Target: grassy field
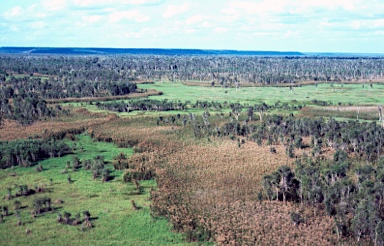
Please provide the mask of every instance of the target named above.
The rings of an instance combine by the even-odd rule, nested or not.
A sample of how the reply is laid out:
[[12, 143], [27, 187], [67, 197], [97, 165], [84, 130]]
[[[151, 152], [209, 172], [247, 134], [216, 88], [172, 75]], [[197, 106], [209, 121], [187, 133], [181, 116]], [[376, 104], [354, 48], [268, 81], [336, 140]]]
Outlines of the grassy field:
[[235, 88], [205, 87], [184, 85], [179, 82], [160, 82], [153, 84], [141, 84], [137, 87], [144, 89], [155, 89], [164, 93], [160, 96], [155, 96], [156, 99], [162, 99], [188, 101], [195, 102], [196, 100], [203, 101], [225, 101], [245, 103], [256, 103], [265, 102], [268, 104], [273, 104], [277, 101], [291, 103], [294, 101], [295, 105], [298, 102], [311, 105], [313, 99], [327, 101], [335, 105], [339, 103], [345, 104], [362, 105], [371, 105], [384, 104], [384, 99], [382, 96], [384, 92], [384, 85], [380, 84], [374, 84], [372, 89], [366, 85], [364, 89], [361, 84], [343, 84], [345, 85], [335, 84], [332, 88], [330, 84], [320, 84], [316, 87], [315, 85], [311, 85], [293, 88], [293, 91], [285, 87], [280, 88], [274, 87], [246, 87], [237, 89]]
[[[328, 105], [337, 106], [343, 105], [346, 106], [356, 105], [363, 106], [384, 105], [384, 99], [382, 96], [384, 93], [384, 85], [380, 84], [374, 84], [372, 88], [366, 85], [363, 89], [362, 84], [334, 84], [333, 87], [329, 84], [310, 85], [306, 85], [299, 87], [295, 87], [292, 91], [287, 87], [246, 87], [236, 90], [236, 88], [229, 88], [198, 86], [191, 86], [176, 82], [157, 82], [153, 84], [139, 84], [138, 87], [144, 89], [155, 90], [163, 92], [163, 95], [150, 96], [152, 99], [161, 100], [166, 99], [172, 101], [189, 101], [193, 103], [197, 101], [201, 101], [236, 102], [244, 104], [257, 104], [263, 102], [271, 105], [277, 102], [286, 103], [290, 105], [296, 105], [317, 106], [307, 108], [303, 115], [314, 116], [319, 109], [314, 100], [326, 102]], [[189, 109], [185, 111], [150, 112], [146, 111], [135, 111], [128, 113], [114, 113], [122, 117], [150, 115], [178, 114], [182, 114], [187, 112], [199, 114], [203, 112], [203, 109]], [[334, 117], [341, 119], [348, 118], [352, 118], [356, 119], [356, 113], [338, 113], [333, 110], [327, 110], [323, 106], [319, 116]], [[92, 112], [99, 113], [111, 113], [111, 111], [99, 109], [92, 103], [71, 103], [63, 105], [71, 105], [75, 107], [83, 107]], [[366, 119], [370, 120], [375, 118], [377, 114], [376, 109], [371, 112], [369, 117], [363, 112], [359, 119]], [[287, 110], [279, 110], [272, 113], [282, 113], [286, 114], [291, 113], [298, 113]], [[223, 109], [219, 112], [229, 112], [229, 109]]]
[[[123, 151], [129, 157], [132, 153], [132, 149], [118, 148], [113, 143], [96, 142], [86, 135], [80, 135], [75, 142], [69, 142], [76, 145], [76, 150], [73, 154], [62, 157], [45, 160], [40, 162], [45, 171], [35, 172], [35, 167], [2, 170], [0, 174], [0, 197], [3, 198], [7, 194], [6, 187], [13, 187], [13, 196], [18, 191], [14, 187], [25, 183], [32, 188], [37, 185], [46, 187], [46, 192], [31, 195], [13, 198], [8, 201], [2, 198], [0, 206], [8, 206], [11, 215], [4, 218], [4, 223], [0, 223], [0, 245], [163, 245], [167, 244], [184, 245], [181, 234], [171, 233], [171, 227], [165, 219], [153, 219], [149, 213], [149, 190], [157, 185], [155, 181], [144, 181], [140, 183], [144, 190], [144, 194], [137, 194], [134, 184], [122, 182], [122, 171], [112, 171], [113, 180], [104, 183], [99, 179], [93, 180], [91, 170], [86, 171], [82, 168], [76, 171], [69, 169], [67, 174], [60, 174], [66, 166], [66, 162], [72, 160], [72, 156], [77, 156], [80, 160], [89, 159], [102, 154], [109, 163], [115, 155]], [[81, 225], [75, 226], [57, 223], [56, 218], [57, 211], [62, 214], [66, 211], [72, 214], [73, 219], [76, 213], [80, 213], [87, 209], [91, 215], [91, 223], [95, 227], [81, 231]], [[35, 218], [31, 218], [32, 203], [35, 198], [45, 196], [51, 198], [54, 211], [39, 215]], [[21, 202], [20, 214], [22, 225], [17, 227], [17, 218], [15, 214], [14, 205], [15, 199]], [[141, 209], [134, 210], [131, 203], [133, 199]], [[69, 183], [67, 178], [69, 174], [73, 182]], [[57, 199], [62, 199], [64, 203], [56, 203]], [[108, 163], [107, 167], [112, 170], [112, 165]]]

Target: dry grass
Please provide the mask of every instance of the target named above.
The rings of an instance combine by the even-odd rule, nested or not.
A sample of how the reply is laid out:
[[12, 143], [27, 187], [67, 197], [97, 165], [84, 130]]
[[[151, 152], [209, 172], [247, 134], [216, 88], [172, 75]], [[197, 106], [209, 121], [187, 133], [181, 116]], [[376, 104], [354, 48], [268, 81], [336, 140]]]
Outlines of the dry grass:
[[92, 114], [85, 110], [81, 109], [76, 109], [78, 110], [73, 110], [71, 115], [52, 119], [53, 120], [38, 121], [28, 126], [20, 126], [16, 121], [6, 120], [3, 125], [0, 129], [0, 141], [8, 141], [18, 139], [25, 139], [29, 137], [49, 137], [67, 133], [79, 133], [83, 131], [93, 125], [102, 123], [107, 122], [114, 119], [115, 115], [96, 114]]
[[330, 107], [305, 107], [300, 110], [300, 115], [306, 117], [328, 117], [348, 119], [369, 120], [379, 120], [379, 115], [378, 108], [374, 106], [334, 106]]
[[[187, 146], [180, 152], [175, 152], [167, 156], [167, 165], [159, 174], [158, 180], [159, 190], [154, 195], [154, 207], [160, 211], [167, 211], [168, 217], [178, 230], [185, 231], [192, 230], [198, 230], [198, 234], [190, 235], [192, 240], [202, 234], [212, 232], [211, 238], [218, 244], [245, 245], [334, 245], [338, 240], [336, 235], [332, 233], [333, 222], [329, 217], [318, 213], [315, 217], [312, 209], [303, 208], [292, 204], [273, 201], [274, 202], [265, 201], [260, 204], [257, 200], [257, 196], [261, 189], [260, 185], [263, 174], [274, 172], [281, 165], [293, 165], [293, 159], [288, 159], [285, 155], [285, 150], [283, 146], [274, 146], [278, 152], [274, 154], [269, 152], [269, 146], [259, 146], [250, 142], [243, 144], [239, 149], [235, 141], [221, 140], [217, 139], [212, 145], [200, 146]], [[289, 213], [294, 211], [301, 214], [304, 222], [296, 227], [292, 221]]]
[[324, 107], [324, 110], [338, 111], [349, 112], [358, 112], [356, 111], [363, 112], [372, 112], [377, 114], [378, 116], [378, 107], [376, 106], [331, 106], [329, 107]]
[[[156, 171], [157, 177], [158, 190], [152, 193], [152, 208], [155, 213], [167, 217], [172, 223], [177, 231], [183, 231], [189, 240], [210, 239], [221, 245], [328, 245], [333, 245], [343, 243], [332, 231], [334, 227], [334, 223], [332, 219], [318, 211], [315, 217], [313, 208], [305, 208], [298, 205], [274, 201], [264, 201], [260, 203], [257, 198], [261, 188], [261, 180], [264, 174], [273, 172], [281, 165], [293, 166], [294, 159], [287, 158], [285, 154], [285, 147], [280, 145], [275, 146], [277, 153], [270, 153], [270, 146], [259, 146], [252, 142], [246, 142], [239, 147], [237, 142], [222, 138], [208, 140], [194, 140], [179, 127], [171, 126], [156, 126], [154, 118], [149, 117], [138, 117], [127, 119], [120, 119], [98, 126], [91, 127], [91, 131], [94, 136], [103, 139], [107, 138], [123, 146], [125, 142], [135, 142], [137, 147], [140, 151], [132, 156], [130, 161], [137, 166], [148, 168]], [[290, 217], [291, 211], [301, 214], [303, 220], [301, 224], [295, 225]], [[302, 151], [297, 151], [298, 155], [302, 155]]]

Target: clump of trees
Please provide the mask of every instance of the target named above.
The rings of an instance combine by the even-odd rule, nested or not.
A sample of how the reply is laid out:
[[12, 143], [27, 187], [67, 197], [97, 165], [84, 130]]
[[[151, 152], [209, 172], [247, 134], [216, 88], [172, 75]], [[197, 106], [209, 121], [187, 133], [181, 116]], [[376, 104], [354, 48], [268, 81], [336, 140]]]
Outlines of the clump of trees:
[[305, 155], [301, 158], [296, 160], [295, 170], [285, 166], [279, 167], [276, 172], [264, 176], [262, 182], [263, 189], [265, 197], [270, 200], [276, 200], [289, 201], [312, 207], [316, 210], [323, 210], [335, 220], [335, 232], [340, 237], [346, 237], [351, 236], [355, 237], [357, 241], [364, 239], [375, 243], [375, 245], [380, 245], [384, 238], [382, 228], [384, 220], [384, 158], [380, 158], [377, 165], [368, 165], [361, 163], [357, 163], [347, 157], [347, 153], [341, 150], [337, 150], [334, 155], [333, 160], [325, 161], [315, 160]]
[[[368, 161], [377, 161], [384, 146], [384, 128], [375, 122], [360, 122], [356, 120], [342, 121], [338, 121], [334, 119], [316, 118], [315, 119], [302, 117], [298, 118], [293, 117], [293, 115], [285, 116], [273, 114], [269, 115], [264, 114], [270, 107], [266, 104], [263, 106], [258, 105], [249, 107], [245, 115], [241, 116], [241, 107], [232, 107], [230, 114], [230, 121], [225, 123], [215, 124], [210, 124], [209, 122], [217, 122], [217, 116], [212, 117], [210, 114], [203, 114], [201, 120], [193, 114], [186, 118], [188, 124], [192, 129], [195, 137], [199, 138], [209, 136], [221, 137], [228, 136], [232, 138], [236, 136], [244, 137], [259, 144], [274, 145], [278, 144], [286, 146], [286, 150], [287, 156], [293, 158], [295, 149], [300, 149], [311, 148], [311, 155], [314, 157], [320, 157], [323, 148], [340, 149], [353, 154], [359, 159], [364, 159]], [[256, 124], [250, 121], [249, 118], [253, 118], [253, 110], [262, 114]], [[311, 138], [310, 143], [304, 143], [303, 138]], [[166, 122], [163, 118], [160, 122]]]
[[59, 157], [64, 155], [70, 153], [71, 149], [67, 144], [63, 141], [52, 139], [28, 139], [24, 140], [17, 140], [6, 142], [0, 142], [0, 168], [8, 168], [13, 166], [17, 166], [28, 167], [34, 165], [37, 161], [42, 160], [48, 158]]
[[33, 207], [32, 214], [35, 215], [51, 211], [53, 210], [51, 206], [51, 198], [47, 197], [38, 197], [40, 198], [35, 198], [33, 201]]
[[[0, 101], [0, 117], [2, 120], [7, 119], [14, 120], [18, 121], [21, 125], [30, 125], [35, 121], [39, 119], [43, 119], [47, 117], [51, 118], [63, 114], [68, 114], [68, 110], [61, 110], [61, 108], [53, 109], [47, 106], [47, 102], [35, 93], [28, 93], [30, 94], [21, 93], [17, 95], [2, 92], [4, 97]], [[7, 90], [0, 87], [0, 96], [2, 91]], [[12, 103], [9, 102], [12, 101]]]
[[121, 170], [128, 169], [129, 167], [129, 160], [124, 153], [121, 152], [116, 156], [113, 159], [112, 164], [115, 170]]
[[113, 177], [109, 174], [111, 174], [111, 170], [105, 167], [105, 165], [104, 156], [97, 156], [92, 159], [88, 159], [83, 161], [83, 166], [85, 170], [91, 170], [92, 172], [92, 176], [94, 180], [100, 177], [102, 182], [106, 182], [110, 181]]
[[[82, 225], [82, 230], [84, 230], [88, 228], [92, 228], [93, 226], [91, 222], [91, 215], [89, 211], [87, 210], [86, 210], [81, 213], [76, 213], [76, 214], [74, 218], [70, 217], [72, 216], [72, 214], [66, 211], [64, 211], [63, 216], [59, 211], [57, 214], [57, 222], [59, 223], [71, 225], [73, 226]], [[83, 219], [81, 219], [81, 214], [83, 215]]]
[[[24, 184], [19, 184], [21, 185], [15, 185], [15, 189], [12, 189], [12, 187], [8, 187], [7, 190], [7, 195], [3, 199], [10, 200], [14, 198], [24, 196], [28, 196], [32, 195], [36, 193], [44, 193], [46, 190], [45, 185], [36, 185], [35, 184], [34, 189], [30, 188], [28, 185]], [[15, 205], [20, 202], [16, 200], [15, 203]], [[13, 191], [16, 189], [16, 192]]]

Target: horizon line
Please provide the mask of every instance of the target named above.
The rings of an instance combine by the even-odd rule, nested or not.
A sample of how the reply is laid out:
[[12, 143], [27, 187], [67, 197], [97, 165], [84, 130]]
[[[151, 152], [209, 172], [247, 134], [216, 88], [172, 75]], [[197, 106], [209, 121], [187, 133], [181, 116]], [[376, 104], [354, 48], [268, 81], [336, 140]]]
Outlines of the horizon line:
[[306, 51], [284, 50], [267, 50], [235, 49], [225, 49], [203, 48], [170, 48], [148, 47], [143, 47], [139, 48], [135, 47], [93, 47], [91, 46], [87, 47], [65, 46], [0, 46], [0, 49], [14, 48], [19, 49], [25, 48], [32, 49], [91, 49], [95, 49], [126, 50], [173, 50], [208, 51], [215, 51], [250, 52], [261, 52], [284, 53], [301, 53], [302, 55], [309, 54], [344, 54], [365, 55], [363, 54], [370, 55], [384, 55], [384, 53], [376, 52], [357, 52], [335, 51]]

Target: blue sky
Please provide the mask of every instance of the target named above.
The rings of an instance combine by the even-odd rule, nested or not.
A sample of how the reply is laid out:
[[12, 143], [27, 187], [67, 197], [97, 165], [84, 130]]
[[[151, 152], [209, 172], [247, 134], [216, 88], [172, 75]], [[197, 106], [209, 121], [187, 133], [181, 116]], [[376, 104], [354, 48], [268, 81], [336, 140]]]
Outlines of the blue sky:
[[171, 0], [43, 0], [39, 1], [23, 0], [0, 0], [0, 46], [98, 47], [147, 48], [191, 48], [214, 49], [261, 50], [321, 52], [384, 53], [384, 0], [258, 0], [254, 1], [212, 0], [179, 1]]

